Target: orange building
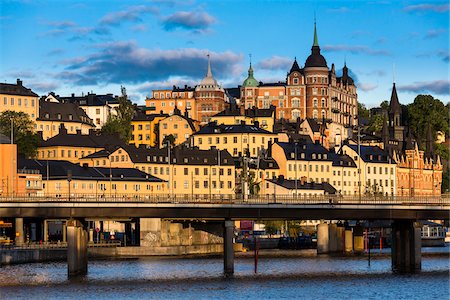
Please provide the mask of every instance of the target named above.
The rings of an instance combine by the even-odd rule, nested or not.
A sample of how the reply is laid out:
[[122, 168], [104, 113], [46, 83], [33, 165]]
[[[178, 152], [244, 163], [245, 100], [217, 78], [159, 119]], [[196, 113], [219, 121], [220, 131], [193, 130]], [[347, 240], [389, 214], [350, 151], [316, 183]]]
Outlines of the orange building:
[[394, 159], [397, 164], [397, 195], [404, 196], [432, 196], [441, 194], [442, 176], [443, 167], [439, 156], [438, 155], [434, 161], [432, 157], [426, 157], [424, 151], [418, 149], [417, 144], [413, 146], [410, 144], [404, 155], [398, 154], [394, 151]]
[[10, 139], [4, 135], [0, 134], [0, 195], [5, 196], [11, 195], [17, 191], [17, 166], [16, 168], [17, 160], [17, 144], [11, 144]]
[[176, 107], [182, 111], [187, 110], [190, 118], [195, 118], [196, 114], [196, 108], [194, 96], [195, 89], [185, 85], [183, 89], [175, 86], [174, 85], [172, 90], [168, 89], [153, 90], [151, 99], [147, 97], [145, 101], [147, 110], [146, 111], [147, 114], [153, 114], [157, 113], [173, 115]]

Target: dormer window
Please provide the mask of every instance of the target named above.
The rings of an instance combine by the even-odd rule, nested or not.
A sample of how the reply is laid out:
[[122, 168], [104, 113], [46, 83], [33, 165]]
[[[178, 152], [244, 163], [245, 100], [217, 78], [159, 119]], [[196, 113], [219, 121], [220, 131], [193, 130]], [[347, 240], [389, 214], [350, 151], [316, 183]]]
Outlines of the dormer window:
[[295, 159], [293, 158], [295, 158], [295, 154], [293, 153], [291, 153], [291, 158]]
[[326, 159], [327, 159], [327, 154], [323, 154], [323, 158]]
[[312, 159], [316, 159], [316, 154], [314, 152], [312, 155]]
[[150, 156], [147, 156], [147, 160], [149, 163], [151, 159]]
[[208, 162], [207, 158], [204, 158], [204, 163], [207, 163]]
[[73, 115], [71, 114], [69, 114], [68, 117], [69, 120], [73, 120]]
[[57, 117], [60, 121], [61, 117], [61, 114], [59, 113], [58, 112]]
[[188, 158], [184, 158], [184, 163], [188, 163]]
[[49, 114], [47, 112], [45, 115], [46, 120], [47, 119], [49, 119]]
[[305, 157], [305, 153], [301, 153], [301, 158], [304, 159]]
[[318, 159], [321, 159], [322, 158], [321, 154], [318, 154]]

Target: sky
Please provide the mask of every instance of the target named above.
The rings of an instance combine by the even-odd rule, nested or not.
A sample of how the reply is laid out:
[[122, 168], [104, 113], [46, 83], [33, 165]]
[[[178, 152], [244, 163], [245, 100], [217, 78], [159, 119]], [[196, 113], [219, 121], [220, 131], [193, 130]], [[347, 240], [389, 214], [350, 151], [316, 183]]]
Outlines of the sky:
[[246, 78], [251, 54], [255, 79], [264, 82], [284, 81], [295, 57], [302, 66], [310, 53], [313, 40], [314, 19], [316, 20], [319, 45], [329, 67], [334, 63], [338, 74], [346, 62], [358, 89], [358, 100], [368, 107], [374, 107], [389, 99], [394, 80], [402, 104], [411, 103], [418, 94], [430, 94], [446, 103], [450, 101], [449, 58], [449, 1], [238, 1], [159, 0], [147, 1], [86, 1], [0, 0], [0, 82], [15, 83], [19, 77], [25, 86], [42, 96], [52, 91], [62, 96], [92, 92], [99, 94], [109, 93], [120, 94], [120, 87], [125, 86], [129, 96], [135, 103], [144, 104], [145, 97], [154, 89], [188, 85], [195, 86], [206, 74], [207, 54], [210, 54], [213, 75], [223, 87], [237, 87]]

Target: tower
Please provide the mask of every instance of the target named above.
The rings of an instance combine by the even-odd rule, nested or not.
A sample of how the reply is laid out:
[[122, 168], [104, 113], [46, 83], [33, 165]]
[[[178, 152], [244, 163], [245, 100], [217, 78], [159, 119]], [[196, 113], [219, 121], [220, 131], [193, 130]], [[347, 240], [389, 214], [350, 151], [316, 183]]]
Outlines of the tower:
[[390, 102], [389, 107], [389, 121], [390, 133], [390, 137], [399, 141], [399, 142], [403, 142], [405, 139], [405, 135], [404, 133], [405, 129], [402, 123], [402, 109], [398, 99], [396, 88], [394, 81], [393, 85]]
[[251, 62], [250, 58], [250, 63], [248, 71], [248, 75], [246, 79], [244, 81], [241, 88], [241, 98], [243, 101], [242, 105], [243, 104], [247, 109], [257, 105], [256, 101], [257, 97], [257, 89], [259, 85], [259, 83], [254, 77], [254, 73]]
[[207, 73], [200, 83], [195, 89], [195, 102], [197, 114], [196, 119], [203, 124], [205, 124], [209, 121], [210, 117], [224, 110], [225, 108], [225, 93], [223, 88], [219, 85], [214, 77], [213, 77], [211, 69], [210, 54], [207, 55], [208, 58]]

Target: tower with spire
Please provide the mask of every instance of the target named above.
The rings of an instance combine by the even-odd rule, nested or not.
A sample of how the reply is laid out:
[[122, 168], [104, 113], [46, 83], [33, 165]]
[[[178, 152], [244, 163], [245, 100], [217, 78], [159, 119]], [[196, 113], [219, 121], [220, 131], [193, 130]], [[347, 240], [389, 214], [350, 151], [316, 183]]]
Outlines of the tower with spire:
[[206, 75], [199, 84], [195, 87], [195, 98], [196, 114], [195, 119], [200, 121], [202, 125], [209, 122], [210, 117], [224, 110], [225, 108], [225, 92], [223, 88], [218, 84], [212, 73], [210, 56], [208, 53], [207, 58], [207, 71]]
[[254, 77], [254, 72], [252, 66], [251, 57], [251, 53], [249, 56], [250, 60], [247, 78], [244, 81], [241, 88], [241, 101], [242, 103], [245, 107], [247, 109], [258, 106], [257, 105], [256, 101], [257, 99], [257, 92], [259, 84], [259, 83]]
[[405, 141], [405, 129], [404, 125], [402, 121], [402, 109], [398, 97], [396, 89], [395, 83], [394, 81], [391, 95], [388, 114], [389, 116], [390, 137], [400, 142], [401, 143]]

